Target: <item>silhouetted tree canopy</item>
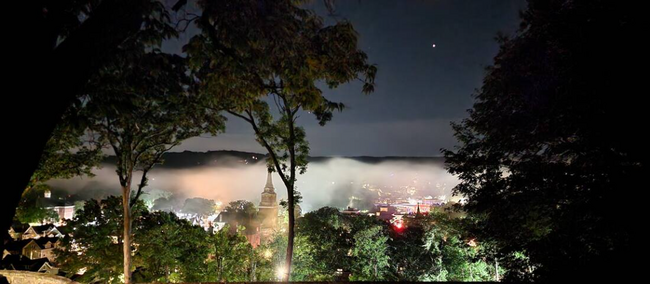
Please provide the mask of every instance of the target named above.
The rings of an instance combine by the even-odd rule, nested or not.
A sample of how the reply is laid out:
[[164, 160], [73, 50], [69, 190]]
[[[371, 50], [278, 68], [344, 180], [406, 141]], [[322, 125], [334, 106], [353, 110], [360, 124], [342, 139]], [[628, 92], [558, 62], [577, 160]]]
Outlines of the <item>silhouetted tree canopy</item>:
[[508, 261], [510, 279], [560, 280], [611, 277], [631, 277], [622, 269], [630, 269], [628, 254], [632, 246], [630, 229], [636, 208], [631, 202], [640, 186], [643, 169], [648, 166], [642, 158], [645, 146], [639, 126], [644, 106], [640, 103], [637, 89], [639, 76], [625, 66], [636, 59], [635, 20], [631, 6], [617, 1], [542, 1], [530, 0], [528, 9], [522, 13], [522, 22], [519, 32], [512, 37], [499, 36], [501, 48], [487, 74], [468, 118], [453, 126], [461, 147], [444, 151], [450, 173], [459, 175], [461, 182], [453, 191], [469, 198], [464, 210], [480, 218], [476, 228], [482, 239], [495, 241], [502, 257]]
[[15, 110], [28, 111], [38, 115], [33, 119], [13, 120], [7, 131], [13, 133], [18, 137], [29, 137], [29, 139], [14, 139], [8, 142], [8, 147], [24, 156], [11, 167], [15, 172], [8, 186], [7, 199], [7, 206], [0, 207], [2, 232], [7, 230], [13, 216], [21, 194], [28, 184], [36, 169], [54, 129], [72, 100], [78, 96], [90, 77], [103, 64], [109, 60], [118, 46], [145, 26], [155, 21], [157, 17], [150, 17], [162, 4], [155, 0], [69, 0], [45, 1], [23, 1], [24, 9], [17, 10], [15, 14], [20, 16], [20, 23], [15, 30], [19, 37], [14, 39], [15, 54], [9, 58], [12, 64], [9, 81], [15, 86], [29, 86], [29, 91], [11, 97], [9, 105]]

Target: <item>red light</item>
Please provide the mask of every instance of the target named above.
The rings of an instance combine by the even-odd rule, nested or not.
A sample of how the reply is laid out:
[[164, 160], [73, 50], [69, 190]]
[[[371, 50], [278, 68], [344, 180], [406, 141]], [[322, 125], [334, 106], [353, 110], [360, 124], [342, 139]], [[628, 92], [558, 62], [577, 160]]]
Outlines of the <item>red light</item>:
[[400, 230], [401, 232], [404, 228], [404, 225], [402, 221], [400, 220], [396, 220], [398, 221], [393, 222], [394, 229], [399, 232]]

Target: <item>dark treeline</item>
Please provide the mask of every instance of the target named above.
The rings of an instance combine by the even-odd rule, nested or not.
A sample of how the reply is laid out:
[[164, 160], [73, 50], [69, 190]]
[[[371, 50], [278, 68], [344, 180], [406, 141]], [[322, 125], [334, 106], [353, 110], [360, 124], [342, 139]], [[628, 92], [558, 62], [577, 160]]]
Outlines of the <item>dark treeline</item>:
[[[638, 225], [636, 216], [640, 216], [638, 195], [643, 187], [643, 173], [647, 172], [646, 147], [640, 127], [645, 106], [641, 102], [639, 83], [643, 81], [636, 70], [628, 66], [639, 59], [638, 31], [639, 27], [633, 6], [619, 1], [539, 1], [531, 0], [527, 10], [521, 13], [522, 20], [519, 32], [512, 36], [499, 35], [500, 50], [487, 72], [469, 117], [454, 126], [461, 147], [444, 152], [450, 173], [459, 175], [461, 182], [454, 191], [467, 197], [468, 202], [464, 209], [478, 218], [475, 230], [481, 239], [494, 241], [503, 264], [510, 267], [508, 279], [548, 281], [617, 281], [634, 278], [639, 264], [634, 260], [636, 242], [632, 230]], [[506, 257], [514, 252], [522, 252], [527, 256], [526, 261]]]

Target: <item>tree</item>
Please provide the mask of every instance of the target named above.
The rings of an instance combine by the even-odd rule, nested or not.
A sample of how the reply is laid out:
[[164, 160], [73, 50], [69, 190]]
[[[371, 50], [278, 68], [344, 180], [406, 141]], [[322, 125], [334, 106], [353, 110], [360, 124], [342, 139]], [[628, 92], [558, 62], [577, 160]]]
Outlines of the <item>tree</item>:
[[[56, 260], [60, 267], [71, 276], [80, 271], [85, 271], [78, 281], [87, 282], [98, 280], [109, 283], [121, 283], [119, 277], [122, 271], [122, 265], [123, 255], [121, 250], [123, 239], [121, 232], [123, 221], [123, 209], [120, 197], [112, 196], [100, 201], [96, 200], [90, 200], [85, 203], [83, 210], [79, 211], [73, 219], [67, 222], [66, 227], [70, 234], [61, 240], [61, 249], [56, 250]], [[138, 219], [146, 209], [142, 202], [135, 202], [131, 210], [133, 219]]]
[[388, 255], [388, 246], [387, 242], [389, 238], [383, 231], [385, 229], [381, 226], [373, 226], [369, 228], [358, 232], [354, 236], [354, 246], [351, 255], [357, 259], [355, 269], [353, 273], [353, 280], [366, 281], [379, 281], [383, 280], [388, 271], [390, 257]]
[[62, 122], [56, 126], [52, 135], [46, 144], [37, 167], [22, 194], [19, 205], [16, 209], [16, 218], [24, 223], [37, 222], [47, 219], [57, 220], [58, 216], [55, 211], [44, 209], [38, 197], [50, 188], [44, 183], [52, 179], [66, 179], [78, 176], [93, 176], [92, 169], [98, 166], [103, 156], [101, 152], [101, 145], [92, 140], [84, 141], [85, 124], [75, 113], [69, 111], [64, 114]]
[[349, 232], [351, 227], [349, 221], [340, 213], [338, 209], [330, 207], [324, 207], [315, 211], [309, 212], [302, 218], [300, 218], [297, 227], [297, 241], [296, 264], [292, 277], [299, 281], [331, 281], [335, 280], [335, 272], [339, 269], [350, 270], [352, 266], [352, 259], [348, 254], [351, 250], [353, 246], [353, 233]]
[[[256, 249], [261, 257], [260, 258], [257, 267], [257, 281], [277, 281], [278, 277], [277, 276], [278, 269], [283, 267], [285, 259], [287, 241], [286, 232], [279, 231], [275, 231], [273, 235], [269, 237], [270, 241], [262, 243]], [[297, 249], [297, 254], [299, 254], [300, 249]], [[299, 237], [296, 243], [300, 243]], [[295, 276], [295, 269], [294, 271], [294, 278]], [[299, 256], [295, 257], [299, 259]]]
[[429, 255], [431, 260], [428, 264], [432, 267], [418, 278], [421, 281], [489, 281], [494, 280], [494, 276], [496, 272], [487, 260], [486, 256], [493, 252], [492, 248], [482, 241], [477, 241], [470, 230], [467, 221], [470, 218], [452, 218], [450, 214], [444, 213], [435, 213], [427, 215], [420, 224], [424, 229], [425, 233], [424, 238], [424, 247]]
[[211, 248], [210, 236], [201, 226], [193, 226], [189, 221], [178, 218], [175, 214], [166, 212], [145, 213], [135, 228], [135, 234], [139, 239], [135, 259], [136, 269], [133, 279], [139, 282], [152, 281], [176, 282], [181, 281], [193, 282], [206, 280], [210, 270], [206, 264]]
[[224, 209], [224, 211], [230, 212], [238, 216], [238, 218], [247, 219], [254, 219], [257, 214], [257, 209], [253, 203], [249, 201], [245, 200], [236, 200], [230, 202]]
[[16, 210], [16, 214], [15, 218], [22, 223], [29, 223], [42, 222], [48, 220], [59, 220], [59, 215], [53, 210], [42, 207], [40, 196], [41, 197], [45, 190], [49, 189], [48, 185], [41, 184], [36, 186], [27, 192], [24, 192], [18, 207]]
[[388, 224], [376, 218], [368, 216], [349, 216], [340, 213], [338, 209], [329, 207], [324, 207], [314, 211], [310, 212], [300, 219], [297, 225], [296, 252], [294, 268], [292, 278], [299, 281], [332, 281], [345, 279], [350, 272], [353, 280], [367, 281], [387, 280], [386, 275], [389, 271], [389, 247]]
[[402, 231], [391, 230], [391, 238], [389, 243], [390, 247], [389, 255], [391, 260], [391, 266], [392, 274], [387, 277], [400, 281], [421, 281], [422, 276], [436, 269], [434, 265], [434, 258], [432, 254], [425, 249], [425, 237], [426, 231], [422, 226], [406, 225]]
[[[501, 48], [485, 77], [468, 118], [452, 126], [461, 145], [457, 149], [444, 151], [449, 171], [459, 176], [462, 181], [453, 191], [469, 198], [465, 210], [481, 219], [482, 239], [494, 241], [503, 256], [524, 253], [531, 265], [510, 268], [507, 277], [522, 276], [544, 281], [599, 280], [607, 279], [620, 281], [635, 264], [632, 260], [632, 228], [639, 226], [631, 221], [639, 207], [630, 199], [643, 184], [642, 178], [647, 169], [642, 138], [636, 122], [641, 121], [645, 108], [637, 94], [642, 77], [624, 65], [638, 60], [637, 19], [631, 6], [613, 1], [557, 1], [529, 1], [529, 7], [522, 15], [521, 30], [511, 38], [499, 37]], [[512, 264], [525, 263], [515, 261], [522, 258], [509, 258]]]
[[[98, 141], [108, 144], [116, 156], [116, 171], [121, 187], [124, 210], [124, 283], [131, 283], [131, 206], [140, 197], [142, 190], [147, 184], [147, 175], [153, 166], [162, 162], [162, 155], [186, 139], [205, 133], [215, 134], [223, 128], [223, 121], [220, 115], [200, 106], [200, 97], [191, 90], [191, 80], [187, 74], [185, 59], [179, 56], [162, 53], [158, 48], [163, 39], [176, 35], [174, 28], [170, 25], [167, 12], [161, 3], [154, 15], [160, 19], [122, 45], [118, 54], [112, 62], [104, 66], [90, 81], [86, 89], [86, 94], [74, 105], [89, 123], [88, 128], [91, 134], [95, 134]], [[132, 192], [133, 180], [135, 171], [143, 172], [136, 190]]]
[[[258, 142], [269, 152], [269, 168], [279, 173], [288, 195], [288, 212], [294, 212], [297, 174], [306, 172], [308, 148], [305, 130], [298, 126], [296, 120], [301, 110], [315, 115], [321, 126], [332, 118], [333, 111], [343, 109], [344, 104], [328, 101], [315, 83], [324, 82], [330, 89], [359, 78], [363, 83], [363, 93], [373, 92], [376, 67], [368, 64], [366, 54], [357, 49], [357, 35], [350, 23], [343, 21], [331, 26], [324, 26], [323, 20], [312, 11], [301, 9], [293, 0], [276, 1], [199, 1], [203, 12], [196, 21], [201, 33], [193, 37], [185, 48], [195, 75], [199, 80], [199, 90], [214, 97], [213, 107], [219, 110], [224, 109], [234, 116], [243, 119], [252, 126]], [[288, 242], [285, 266], [287, 270], [284, 280], [289, 280], [293, 252], [295, 217], [289, 214]], [[276, 121], [272, 115], [267, 101], [273, 101], [279, 115]]]
[[20, 13], [22, 22], [28, 23], [17, 28], [17, 56], [10, 58], [10, 80], [16, 85], [31, 86], [31, 94], [49, 94], [35, 100], [33, 95], [12, 96], [10, 105], [39, 115], [39, 120], [16, 120], [9, 124], [8, 132], [15, 133], [17, 137], [29, 137], [29, 139], [15, 139], [8, 141], [7, 146], [23, 156], [11, 167], [15, 172], [10, 182], [6, 197], [7, 205], [0, 207], [1, 217], [0, 230], [7, 232], [22, 194], [38, 166], [43, 150], [50, 139], [55, 128], [73, 99], [80, 94], [81, 90], [91, 76], [103, 63], [108, 61], [115, 50], [124, 40], [137, 32], [148, 19], [150, 8], [159, 2], [148, 0], [111, 0], [95, 1], [32, 1], [21, 3], [26, 6]]
[[182, 198], [177, 195], [171, 194], [170, 195], [161, 197], [154, 200], [152, 208], [152, 210], [158, 211], [162, 211], [173, 212], [175, 208], [176, 209], [178, 210], [182, 208], [183, 202]]
[[[172, 213], [162, 212], [148, 212], [143, 202], [139, 200], [134, 203], [132, 212], [134, 233], [138, 238], [138, 242], [134, 243], [137, 248], [134, 258], [136, 269], [133, 275], [134, 280], [140, 282], [163, 281], [204, 281], [210, 273], [205, 263], [211, 250], [210, 235], [201, 227], [192, 225], [186, 220], [180, 219]], [[115, 283], [121, 282], [120, 278], [122, 271], [122, 247], [123, 237], [121, 233], [123, 218], [121, 198], [111, 196], [101, 201], [93, 200], [86, 202], [83, 209], [67, 225], [70, 235], [62, 239], [63, 246], [57, 253], [57, 261], [65, 272], [72, 274], [82, 269], [86, 271], [79, 280], [86, 282], [97, 281]]]
[[212, 200], [196, 197], [198, 198], [190, 198], [186, 199], [184, 204], [182, 210], [185, 213], [195, 214], [201, 216], [207, 216], [213, 214], [215, 211], [215, 202]]
[[232, 220], [234, 220], [238, 227], [230, 227], [230, 233], [234, 233], [241, 229], [239, 226], [243, 227], [243, 230], [249, 234], [255, 234], [257, 226], [256, 225], [258, 221], [257, 216], [258, 210], [252, 202], [244, 200], [237, 200], [231, 202], [226, 206], [222, 212], [226, 213], [231, 215]]
[[227, 224], [224, 228], [214, 234], [211, 239], [213, 246], [212, 261], [208, 264], [212, 273], [212, 277], [209, 281], [252, 281], [251, 278], [252, 269], [255, 258], [253, 248], [243, 234], [243, 227], [238, 227], [235, 233], [230, 233], [230, 229]]
[[84, 175], [93, 177], [92, 169], [98, 166], [103, 156], [101, 152], [101, 145], [92, 140], [88, 141], [84, 141], [84, 137], [85, 125], [83, 120], [79, 119], [78, 115], [70, 111], [64, 115], [63, 122], [57, 125], [51, 137], [46, 144], [41, 157], [40, 161], [27, 186], [23, 192], [23, 196], [29, 193], [32, 188], [42, 185], [49, 180], [54, 179], [66, 179]]

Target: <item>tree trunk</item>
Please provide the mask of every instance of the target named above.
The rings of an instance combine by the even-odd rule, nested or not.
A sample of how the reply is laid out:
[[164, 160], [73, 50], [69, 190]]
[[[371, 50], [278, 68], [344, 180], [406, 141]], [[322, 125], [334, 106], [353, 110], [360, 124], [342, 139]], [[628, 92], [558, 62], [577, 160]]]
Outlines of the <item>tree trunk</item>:
[[378, 268], [376, 262], [374, 266], [373, 265], [374, 271], [374, 279], [372, 280], [377, 280], [378, 278]]
[[131, 228], [132, 222], [131, 218], [130, 197], [130, 181], [126, 186], [122, 187], [123, 215], [124, 216], [123, 223], [123, 258], [124, 280], [124, 284], [131, 284], [131, 269], [130, 271], [131, 263]]
[[218, 276], [217, 280], [220, 281], [224, 280], [222, 279], [223, 273], [222, 274], [223, 268], [223, 261], [221, 255], [218, 259]]
[[250, 280], [251, 282], [255, 282], [256, 280], [256, 262], [254, 249], [251, 246], [251, 269]]
[[283, 277], [282, 281], [288, 282], [291, 271], [292, 257], [293, 253], [294, 239], [294, 229], [295, 219], [294, 210], [295, 212], [294, 205], [294, 201], [293, 182], [291, 182], [291, 186], [287, 186], [288, 196], [288, 214], [289, 219], [288, 226], [288, 239], [286, 256], [285, 263], [285, 273]]

